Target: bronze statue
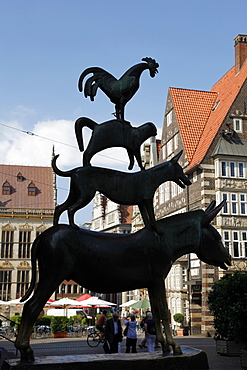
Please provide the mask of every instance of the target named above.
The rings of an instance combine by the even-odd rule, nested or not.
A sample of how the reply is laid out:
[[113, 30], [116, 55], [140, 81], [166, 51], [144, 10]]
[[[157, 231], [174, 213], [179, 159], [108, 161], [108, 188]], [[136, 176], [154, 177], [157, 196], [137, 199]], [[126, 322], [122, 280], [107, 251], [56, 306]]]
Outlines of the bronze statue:
[[112, 75], [108, 72], [101, 68], [97, 67], [91, 67], [84, 70], [80, 76], [78, 84], [79, 91], [83, 92], [83, 79], [89, 74], [93, 74], [93, 76], [87, 79], [84, 89], [84, 95], [87, 99], [88, 95], [93, 102], [96, 95], [98, 87], [108, 96], [111, 102], [115, 104], [115, 114], [116, 118], [124, 121], [124, 108], [127, 103], [133, 96], [138, 90], [140, 85], [139, 80], [142, 72], [147, 69], [150, 71], [150, 76], [155, 78], [155, 74], [159, 72], [158, 71], [159, 64], [152, 58], [147, 57], [142, 59], [145, 63], [140, 63], [133, 66], [123, 74], [119, 80]]
[[[112, 120], [99, 124], [92, 120], [86, 117], [81, 117], [76, 120], [75, 125], [75, 131], [78, 144], [80, 151], [84, 151], [83, 157], [83, 166], [88, 166], [93, 155], [105, 149], [112, 147], [123, 147], [127, 150], [130, 161], [128, 169], [131, 170], [134, 165], [134, 157], [135, 157], [140, 168], [144, 170], [142, 163], [140, 151], [141, 144], [152, 136], [156, 136], [157, 132], [155, 125], [150, 122], [148, 122], [138, 127], [133, 127], [129, 124], [123, 124], [121, 120]], [[82, 130], [85, 126], [92, 130], [92, 134], [85, 152], [83, 143]]]
[[67, 210], [70, 225], [74, 228], [78, 228], [74, 222], [74, 216], [75, 212], [84, 207], [92, 200], [97, 190], [116, 203], [126, 205], [131, 205], [138, 204], [145, 226], [150, 226], [159, 233], [159, 231], [156, 226], [153, 205], [153, 197], [155, 192], [159, 185], [166, 181], [173, 181], [182, 188], [191, 184], [188, 178], [184, 173], [182, 167], [177, 163], [183, 151], [181, 151], [169, 161], [161, 163], [144, 171], [139, 171], [135, 173], [127, 173], [119, 171], [92, 166], [80, 167], [64, 172], [58, 169], [56, 165], [57, 154], [52, 161], [52, 166], [55, 173], [61, 177], [71, 177], [70, 186], [70, 191], [67, 199], [63, 204], [56, 206], [54, 214], [54, 225], [58, 224], [59, 218], [62, 213]]
[[[157, 221], [159, 227], [164, 232], [161, 237], [146, 227], [133, 234], [116, 234], [95, 232], [82, 229], [76, 230], [68, 225], [61, 224], [51, 227], [38, 236], [33, 244], [31, 257], [32, 265], [32, 280], [28, 290], [21, 301], [26, 301], [33, 292], [32, 297], [25, 303], [21, 322], [15, 344], [16, 348], [21, 351], [21, 359], [34, 361], [33, 351], [30, 345], [30, 335], [36, 319], [49, 298], [64, 279], [71, 280], [88, 289], [102, 293], [126, 291], [146, 287], [148, 288], [152, 311], [155, 321], [158, 341], [162, 344], [163, 353], [167, 352], [172, 345], [174, 355], [182, 353], [180, 347], [172, 337], [169, 324], [169, 313], [167, 305], [164, 279], [169, 272], [173, 262], [178, 258], [187, 253], [195, 253], [205, 263], [227, 269], [226, 265], [230, 265], [230, 257], [227, 250], [222, 244], [220, 235], [210, 223], [224, 205], [224, 201], [215, 208], [215, 202], [212, 202], [206, 211], [199, 210], [180, 214]], [[36, 264], [37, 260], [39, 268], [39, 281], [36, 289]], [[163, 337], [161, 323], [164, 327], [166, 339]], [[95, 259], [101, 260], [97, 265]]]

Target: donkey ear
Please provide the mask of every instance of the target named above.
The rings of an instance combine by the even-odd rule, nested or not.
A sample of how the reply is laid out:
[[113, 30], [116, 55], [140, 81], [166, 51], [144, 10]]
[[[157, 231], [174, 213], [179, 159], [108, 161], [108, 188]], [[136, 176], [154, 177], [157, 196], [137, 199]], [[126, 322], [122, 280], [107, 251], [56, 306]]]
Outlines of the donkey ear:
[[180, 152], [171, 159], [171, 163], [174, 164], [178, 161], [181, 156], [183, 152], [183, 150], [180, 151]]
[[[206, 212], [208, 209], [205, 212], [205, 214], [202, 220], [201, 221], [201, 225], [203, 226], [207, 226], [216, 216], [226, 203], [226, 200], [223, 200], [217, 207], [208, 212]], [[212, 208], [212, 203], [211, 203], [208, 208], [211, 206]]]

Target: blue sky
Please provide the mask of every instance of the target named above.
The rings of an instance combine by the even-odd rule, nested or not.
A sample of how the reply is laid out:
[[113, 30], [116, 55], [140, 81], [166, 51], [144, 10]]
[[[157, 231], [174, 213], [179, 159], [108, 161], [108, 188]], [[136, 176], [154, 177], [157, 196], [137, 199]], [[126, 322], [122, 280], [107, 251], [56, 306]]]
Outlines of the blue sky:
[[[141, 77], [141, 87], [125, 108], [125, 116], [135, 127], [150, 120], [157, 126], [160, 136], [166, 102], [168, 86], [205, 90], [210, 90], [213, 84], [234, 65], [234, 55], [233, 38], [240, 33], [247, 33], [245, 27], [247, 6], [246, 1], [198, 0], [151, 1], [143, 0], [105, 1], [51, 0], [47, 1], [15, 0], [0, 0], [0, 45], [1, 49], [0, 76], [0, 114], [1, 134], [0, 143], [1, 163], [11, 164], [50, 165], [52, 144], [60, 155], [58, 165], [64, 169], [81, 165], [81, 154], [77, 148], [74, 133], [74, 121], [81, 116], [86, 116], [100, 123], [113, 118], [111, 114], [115, 107], [99, 89], [94, 102], [84, 98], [83, 94], [78, 91], [77, 84], [81, 72], [92, 65], [102, 67], [118, 78], [131, 66], [140, 62], [142, 58], [148, 56], [156, 59], [160, 66], [159, 71], [155, 78], [151, 78], [146, 70]], [[125, 150], [111, 150], [105, 152], [108, 157], [96, 155], [92, 161], [94, 165], [110, 167], [127, 170], [127, 159]], [[68, 183], [58, 180], [58, 202], [63, 201], [67, 195]], [[90, 221], [91, 217], [90, 207], [77, 215], [79, 223]], [[31, 131], [36, 135], [26, 135], [25, 131]], [[65, 216], [60, 220], [65, 221]]]

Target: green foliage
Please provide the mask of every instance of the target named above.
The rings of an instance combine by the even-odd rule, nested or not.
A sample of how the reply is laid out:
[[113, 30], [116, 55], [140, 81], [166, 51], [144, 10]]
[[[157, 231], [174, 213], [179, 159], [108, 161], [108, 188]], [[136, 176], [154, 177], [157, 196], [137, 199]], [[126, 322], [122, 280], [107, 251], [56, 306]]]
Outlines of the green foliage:
[[51, 325], [51, 321], [53, 316], [45, 316], [41, 317], [38, 317], [35, 323], [35, 326], [40, 325], [45, 325], [49, 326]]
[[88, 325], [88, 319], [84, 317], [83, 319], [82, 317], [81, 324], [82, 325]]
[[183, 323], [184, 319], [184, 315], [180, 313], [175, 313], [177, 314], [174, 314], [173, 318], [175, 322], [177, 322], [181, 324]]
[[69, 323], [69, 319], [67, 317], [63, 316], [53, 316], [51, 320], [51, 327], [52, 333], [54, 333], [67, 332], [67, 328], [70, 324]]
[[21, 320], [21, 316], [20, 315], [16, 315], [11, 317], [10, 318], [10, 326], [15, 327], [16, 330], [18, 330], [18, 326], [19, 326]]
[[245, 343], [247, 346], [247, 272], [236, 272], [232, 275], [224, 278], [213, 284], [212, 290], [210, 292], [208, 297], [209, 309], [211, 310], [214, 317], [214, 325], [216, 332], [216, 338], [227, 339]]

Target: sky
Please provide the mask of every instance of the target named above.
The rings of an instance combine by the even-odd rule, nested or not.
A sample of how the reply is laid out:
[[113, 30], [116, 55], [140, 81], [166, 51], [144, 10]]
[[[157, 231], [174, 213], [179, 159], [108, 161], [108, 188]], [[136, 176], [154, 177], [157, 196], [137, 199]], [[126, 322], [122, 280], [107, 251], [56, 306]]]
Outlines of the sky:
[[[50, 166], [53, 144], [56, 154], [61, 154], [56, 164], [63, 170], [80, 166], [82, 162], [82, 154], [78, 149], [74, 131], [74, 123], [77, 118], [84, 116], [100, 123], [113, 119], [114, 106], [103, 92], [99, 88], [94, 103], [77, 89], [79, 75], [88, 67], [101, 67], [118, 78], [133, 65], [140, 63], [143, 57], [153, 57], [159, 64], [159, 73], [152, 79], [146, 70], [140, 77], [140, 88], [125, 107], [125, 117], [135, 127], [149, 121], [156, 125], [160, 139], [165, 109], [168, 87], [176, 87], [208, 91], [234, 64], [234, 38], [239, 34], [245, 34], [247, 4], [245, 0], [234, 1], [230, 0], [155, 0], [151, 1], [141, 0], [94, 0], [93, 2], [80, 0], [0, 0], [0, 46], [1, 50], [0, 71], [0, 163], [7, 164]], [[113, 148], [95, 155], [91, 161], [93, 165], [127, 171], [128, 159], [125, 150]], [[69, 180], [57, 178], [58, 204], [68, 198]], [[91, 221], [92, 204], [77, 213], [76, 220], [79, 224]], [[83, 134], [86, 142], [92, 133], [87, 128]], [[66, 214], [62, 214], [60, 222], [67, 222]], [[135, 164], [134, 171], [140, 170]]]

